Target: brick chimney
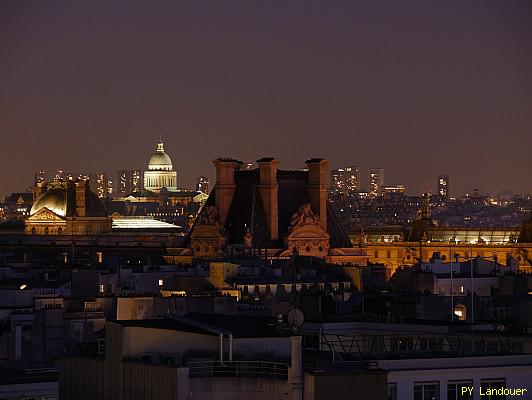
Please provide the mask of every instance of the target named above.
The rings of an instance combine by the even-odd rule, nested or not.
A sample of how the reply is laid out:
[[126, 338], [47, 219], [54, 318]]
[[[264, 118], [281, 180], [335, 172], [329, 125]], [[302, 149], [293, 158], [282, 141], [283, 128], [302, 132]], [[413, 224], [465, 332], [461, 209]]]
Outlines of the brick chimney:
[[266, 216], [266, 219], [271, 240], [275, 240], [279, 239], [278, 224], [278, 194], [277, 169], [279, 162], [273, 158], [264, 158], [257, 160], [259, 167], [260, 177], [259, 190]]
[[235, 170], [239, 169], [241, 162], [237, 160], [226, 158], [219, 158], [212, 161], [216, 168], [216, 180], [215, 189], [216, 205], [219, 215], [219, 222], [222, 227], [225, 223], [229, 209], [231, 205], [236, 187], [234, 176]]
[[86, 189], [87, 189], [85, 180], [80, 180], [75, 182], [75, 199], [76, 215], [80, 217], [86, 217]]
[[320, 218], [320, 225], [327, 231], [327, 207], [328, 185], [328, 161], [320, 158], [313, 158], [306, 161], [309, 172], [308, 189], [312, 210], [318, 213]]

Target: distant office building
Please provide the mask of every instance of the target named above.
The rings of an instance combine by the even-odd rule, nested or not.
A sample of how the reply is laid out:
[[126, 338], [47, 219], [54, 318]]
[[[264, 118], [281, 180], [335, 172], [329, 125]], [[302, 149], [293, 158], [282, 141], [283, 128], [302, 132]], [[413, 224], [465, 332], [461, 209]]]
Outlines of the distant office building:
[[143, 171], [139, 169], [133, 169], [135, 170], [131, 170], [131, 191], [134, 192], [139, 192], [142, 190], [143, 182]]
[[207, 177], [203, 176], [202, 176], [198, 178], [197, 177], [196, 190], [196, 191], [201, 192], [207, 194], [209, 194], [209, 180]]
[[44, 182], [46, 178], [46, 176], [45, 172], [41, 170], [42, 171], [37, 171], [35, 174], [35, 178], [34, 182], [35, 184]]
[[356, 193], [359, 189], [360, 177], [360, 168], [355, 166], [349, 166], [343, 168], [335, 169], [331, 171], [331, 188], [333, 192], [349, 195]]
[[438, 195], [442, 201], [448, 201], [449, 199], [449, 176], [447, 175], [440, 175], [439, 177], [438, 175], [437, 187], [437, 191]]
[[131, 187], [132, 178], [131, 174], [131, 170], [119, 170], [117, 176], [117, 189], [116, 193], [120, 196], [124, 196], [132, 192]]
[[107, 193], [105, 193], [109, 196], [112, 196], [114, 189], [113, 191], [114, 186], [112, 178], [109, 177], [107, 180]]
[[120, 196], [125, 196], [131, 193], [142, 192], [143, 172], [137, 168], [133, 170], [122, 170], [118, 171], [117, 178], [117, 188], [116, 193]]
[[344, 183], [342, 177], [343, 173], [343, 169], [332, 169], [331, 171], [330, 184], [330, 188], [333, 193], [343, 193], [344, 189], [343, 185]]
[[64, 177], [63, 174], [63, 170], [59, 169], [58, 169], [55, 174], [53, 180], [54, 181], [62, 181]]
[[375, 196], [376, 195], [380, 194], [384, 185], [384, 169], [382, 168], [370, 168], [369, 171], [369, 186], [371, 195]]
[[91, 179], [91, 174], [87, 173], [80, 173], [68, 172], [64, 174], [64, 179], [68, 181], [74, 181], [78, 180], [83, 181], [90, 181]]
[[385, 193], [401, 193], [401, 194], [405, 193], [405, 186], [402, 184], [395, 184], [391, 185], [385, 185], [382, 187], [382, 191]]
[[107, 174], [103, 173], [93, 173], [90, 181], [91, 189], [97, 194], [100, 199], [108, 196], [109, 192], [109, 185], [110, 183], [111, 192], [112, 194], [112, 181], [109, 180]]

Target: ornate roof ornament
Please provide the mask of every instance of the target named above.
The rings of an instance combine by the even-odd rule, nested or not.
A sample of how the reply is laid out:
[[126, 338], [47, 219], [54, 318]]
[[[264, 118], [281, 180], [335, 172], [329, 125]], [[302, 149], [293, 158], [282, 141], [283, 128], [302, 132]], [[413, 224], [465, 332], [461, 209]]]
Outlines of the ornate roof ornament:
[[307, 225], [320, 225], [320, 219], [318, 214], [313, 212], [311, 208], [311, 203], [307, 203], [300, 206], [298, 212], [293, 214], [291, 218], [291, 224], [290, 222], [289, 232], [290, 232], [297, 227]]

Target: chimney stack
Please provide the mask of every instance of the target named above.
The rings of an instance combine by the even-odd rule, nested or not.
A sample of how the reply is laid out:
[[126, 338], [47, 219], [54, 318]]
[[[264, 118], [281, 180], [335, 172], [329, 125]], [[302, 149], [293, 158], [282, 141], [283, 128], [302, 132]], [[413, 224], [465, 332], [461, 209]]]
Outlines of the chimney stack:
[[279, 162], [273, 158], [264, 158], [257, 160], [258, 166], [259, 164], [260, 177], [259, 191], [266, 215], [266, 219], [271, 240], [279, 240], [278, 223], [278, 194], [277, 169]]
[[312, 210], [319, 214], [320, 222], [321, 226], [327, 231], [327, 207], [328, 185], [328, 161], [320, 158], [313, 158], [306, 161], [309, 172], [308, 189]]
[[219, 158], [212, 161], [216, 168], [216, 180], [215, 189], [216, 205], [219, 215], [219, 222], [222, 227], [224, 225], [231, 205], [236, 187], [234, 176], [235, 170], [239, 169], [241, 162], [237, 160], [226, 158]]
[[80, 217], [86, 217], [86, 189], [87, 189], [85, 180], [79, 180], [75, 182], [75, 199], [76, 215]]

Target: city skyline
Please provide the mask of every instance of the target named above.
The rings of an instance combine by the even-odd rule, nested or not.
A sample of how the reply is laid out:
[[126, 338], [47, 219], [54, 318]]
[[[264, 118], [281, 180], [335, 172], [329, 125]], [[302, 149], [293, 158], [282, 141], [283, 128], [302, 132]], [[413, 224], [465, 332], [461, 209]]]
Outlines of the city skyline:
[[[404, 184], [404, 179], [400, 177], [396, 180], [392, 181], [388, 179], [384, 179], [381, 187], [384, 191], [401, 187], [405, 194], [414, 196], [429, 193], [433, 195], [439, 195], [439, 179], [443, 177], [453, 180], [453, 189], [449, 192], [448, 196], [452, 198], [458, 198], [471, 195], [477, 193], [481, 195], [488, 194], [494, 196], [510, 194], [521, 195], [527, 195], [531, 192], [502, 190], [498, 192], [484, 190], [472, 185], [470, 190], [461, 193], [457, 193], [454, 188], [454, 177], [447, 175], [439, 174], [433, 177], [432, 182], [426, 182], [422, 191], [418, 192], [414, 192], [410, 187]], [[65, 169], [47, 170], [36, 170], [32, 176], [34, 180], [28, 180], [27, 184], [21, 186], [28, 188], [39, 180], [52, 181], [58, 179], [58, 172], [63, 175], [63, 180], [72, 180], [71, 176], [92, 176], [98, 174], [105, 174], [112, 183], [113, 190], [113, 194], [121, 194], [130, 193], [120, 189], [120, 174], [128, 172], [138, 172], [143, 176], [144, 172], [143, 168], [126, 168], [115, 171], [102, 171], [94, 172], [90, 171], [78, 172], [70, 171]], [[332, 175], [337, 171], [352, 168], [356, 168], [359, 179], [356, 190], [351, 190], [352, 193], [361, 192], [371, 192], [369, 171], [377, 169], [384, 170], [383, 168], [367, 167], [358, 165], [356, 166], [346, 166], [335, 168], [330, 168], [329, 172], [329, 186], [331, 190], [335, 189], [334, 181]], [[194, 189], [198, 187], [198, 183], [200, 179], [207, 179], [207, 184], [214, 179], [214, 170], [210, 174], [200, 175], [191, 178], [193, 182], [188, 185], [178, 185], [178, 188]], [[258, 167], [251, 162], [243, 161], [245, 165], [244, 169], [253, 169]], [[10, 192], [11, 193], [21, 192], [23, 189]], [[141, 181], [140, 185], [135, 187], [144, 187]], [[303, 166], [296, 169], [303, 169]], [[9, 194], [1, 195], [4, 197]]]
[[286, 1], [113, 1], [24, 0], [0, 3], [0, 399], [83, 400], [244, 400], [328, 400], [332, 399], [431, 400], [526, 397], [532, 390], [532, 246], [532, 0], [428, 1], [424, 0]]
[[495, 193], [505, 190], [521, 193], [532, 192], [532, 162], [527, 150], [531, 145], [532, 107], [532, 56], [530, 51], [532, 5], [525, 1], [509, 4], [491, 1], [480, 4], [407, 2], [400, 5], [390, 1], [384, 6], [369, 2], [343, 3], [331, 8], [299, 1], [277, 6], [248, 2], [223, 5], [196, 2], [180, 5], [165, 3], [147, 10], [142, 3], [130, 2], [126, 8], [114, 3], [102, 7], [92, 3], [43, 2], [3, 3], [0, 7], [0, 87], [0, 126], [3, 149], [0, 166], [6, 172], [0, 182], [1, 196], [24, 189], [30, 177], [39, 169], [113, 172], [126, 168], [146, 168], [148, 151], [161, 133], [184, 186], [193, 187], [197, 176], [213, 177], [212, 160], [223, 155], [251, 162], [263, 156], [275, 156], [290, 170], [304, 167], [300, 161], [308, 156], [327, 158], [334, 169], [347, 165], [380, 166], [386, 170], [386, 181], [403, 183], [412, 194], [433, 187], [435, 177], [443, 173], [452, 177], [454, 193], [467, 193], [474, 188]]

